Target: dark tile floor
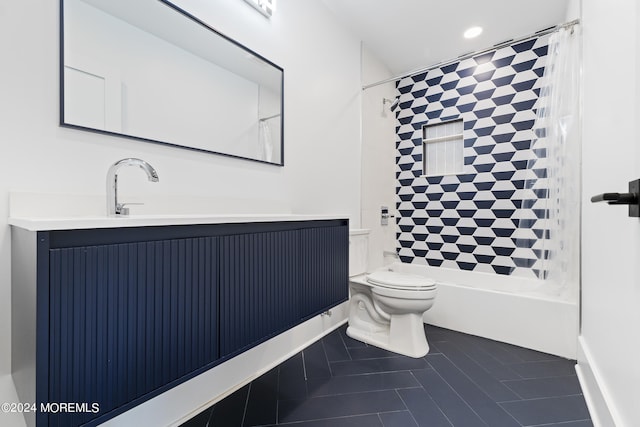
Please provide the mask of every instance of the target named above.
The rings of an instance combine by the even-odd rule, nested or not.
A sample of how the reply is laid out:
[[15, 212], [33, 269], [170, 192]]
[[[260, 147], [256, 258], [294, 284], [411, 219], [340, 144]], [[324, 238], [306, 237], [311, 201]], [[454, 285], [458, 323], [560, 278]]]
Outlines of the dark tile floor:
[[186, 422], [181, 427], [206, 427], [282, 426], [301, 427], [415, 427], [419, 426], [494, 427], [547, 426], [578, 427], [593, 426], [574, 369], [575, 361], [428, 325], [426, 329], [431, 351], [426, 357], [418, 359], [401, 356], [362, 343], [347, 337], [343, 326], [215, 405]]

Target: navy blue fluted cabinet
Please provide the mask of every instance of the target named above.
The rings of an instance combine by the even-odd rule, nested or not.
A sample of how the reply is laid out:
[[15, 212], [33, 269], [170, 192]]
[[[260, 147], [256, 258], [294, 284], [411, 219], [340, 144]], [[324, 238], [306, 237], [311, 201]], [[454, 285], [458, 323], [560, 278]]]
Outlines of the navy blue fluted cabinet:
[[300, 278], [298, 273], [300, 260], [298, 251], [301, 245], [299, 229], [286, 231], [233, 235], [221, 237], [221, 262], [220, 299], [225, 302], [220, 306], [220, 332], [221, 356], [228, 356], [239, 352], [262, 340], [285, 330], [296, 324], [301, 318], [299, 299]]
[[335, 305], [335, 301], [345, 301], [348, 297], [348, 285], [345, 285], [345, 276], [348, 276], [348, 227], [332, 227], [330, 228], [307, 228], [300, 230], [300, 241], [304, 243], [301, 248], [301, 258], [298, 264], [300, 269], [301, 317], [305, 319], [312, 317]]
[[[49, 402], [98, 402], [101, 413], [108, 413], [218, 360], [218, 297], [217, 238], [196, 238], [50, 249], [49, 357]], [[69, 413], [50, 417], [49, 426], [66, 426], [79, 425], [95, 417], [93, 413]]]
[[344, 220], [303, 221], [50, 231], [37, 231], [37, 284], [36, 375], [35, 396], [37, 404], [53, 402], [99, 403], [99, 411], [36, 413], [36, 426], [65, 426], [96, 425], [346, 300], [348, 296], [348, 222]]

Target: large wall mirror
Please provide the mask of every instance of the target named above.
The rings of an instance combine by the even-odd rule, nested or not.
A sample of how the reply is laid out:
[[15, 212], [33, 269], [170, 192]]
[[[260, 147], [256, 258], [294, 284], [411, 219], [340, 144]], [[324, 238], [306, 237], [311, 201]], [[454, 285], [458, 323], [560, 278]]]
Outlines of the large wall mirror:
[[213, 29], [166, 0], [61, 0], [61, 125], [202, 151], [221, 154], [283, 166], [283, 69]]

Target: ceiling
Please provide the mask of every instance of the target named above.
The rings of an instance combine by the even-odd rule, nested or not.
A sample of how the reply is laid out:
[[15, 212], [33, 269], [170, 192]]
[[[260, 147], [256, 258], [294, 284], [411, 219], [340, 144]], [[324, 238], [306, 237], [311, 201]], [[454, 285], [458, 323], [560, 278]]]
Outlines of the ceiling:
[[[386, 64], [394, 75], [399, 75], [457, 57], [467, 53], [488, 48], [504, 41], [528, 35], [540, 30], [565, 22], [568, 0], [323, 0], [329, 9], [361, 40], [367, 48]], [[463, 38], [463, 31], [472, 26], [481, 26], [485, 30], [479, 37], [470, 40]]]

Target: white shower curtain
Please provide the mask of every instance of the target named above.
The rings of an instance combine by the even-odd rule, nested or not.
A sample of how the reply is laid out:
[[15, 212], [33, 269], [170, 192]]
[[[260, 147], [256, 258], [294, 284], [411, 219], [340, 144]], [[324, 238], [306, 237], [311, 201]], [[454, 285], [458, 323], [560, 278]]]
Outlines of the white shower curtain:
[[273, 145], [272, 141], [271, 128], [265, 119], [259, 120], [259, 128], [260, 158], [268, 162], [271, 162], [273, 157]]
[[561, 293], [577, 294], [577, 286], [579, 275], [580, 180], [581, 151], [580, 122], [580, 49], [579, 24], [561, 29], [550, 37], [547, 61], [534, 129], [537, 137], [532, 144], [532, 157], [528, 162], [527, 171], [532, 178], [526, 181], [524, 191], [529, 196], [524, 198], [521, 211], [526, 212], [530, 206], [529, 214], [523, 213], [516, 236], [516, 245], [525, 248], [527, 244], [518, 245], [518, 237], [530, 236], [533, 228], [537, 241], [533, 248], [539, 260], [535, 267], [539, 277], [544, 279]]

